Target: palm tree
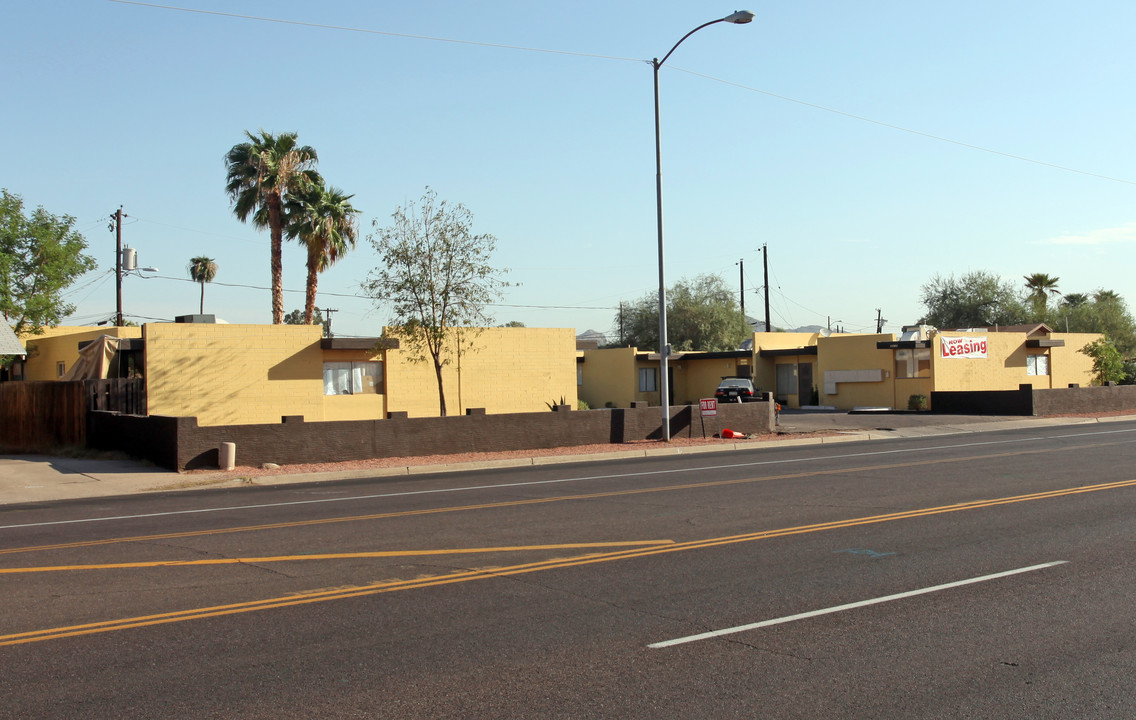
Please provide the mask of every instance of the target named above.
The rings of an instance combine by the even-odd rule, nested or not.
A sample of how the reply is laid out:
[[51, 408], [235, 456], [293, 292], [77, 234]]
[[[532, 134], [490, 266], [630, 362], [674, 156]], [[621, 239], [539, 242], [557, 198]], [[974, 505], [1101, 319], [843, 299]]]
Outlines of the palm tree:
[[355, 248], [356, 236], [356, 215], [360, 212], [351, 205], [350, 200], [354, 195], [346, 195], [340, 188], [324, 186], [322, 180], [291, 197], [287, 205], [288, 224], [286, 231], [289, 238], [297, 239], [305, 246], [307, 253], [307, 274], [304, 324], [313, 323], [318, 275], [333, 264], [350, 249]]
[[1070, 293], [1065, 295], [1064, 296], [1064, 304], [1071, 308], [1079, 307], [1085, 304], [1089, 301], [1089, 295], [1082, 293]]
[[1093, 298], [1097, 303], [1106, 304], [1119, 303], [1122, 299], [1120, 295], [1114, 291], [1110, 290], [1099, 289], [1093, 293]]
[[248, 141], [233, 146], [225, 156], [227, 172], [226, 191], [233, 205], [234, 214], [243, 222], [251, 218], [255, 227], [269, 229], [271, 245], [272, 324], [282, 324], [284, 315], [282, 279], [282, 249], [283, 231], [286, 221], [284, 206], [288, 197], [321, 180], [314, 167], [318, 159], [316, 151], [308, 146], [297, 146], [297, 133], [270, 134], [262, 129], [258, 135], [245, 131]]
[[1057, 288], [1059, 277], [1052, 277], [1045, 273], [1034, 273], [1024, 277], [1028, 295], [1039, 314], [1044, 312], [1049, 295], [1061, 295]]
[[212, 282], [218, 272], [218, 267], [214, 259], [204, 256], [199, 256], [191, 259], [187, 267], [187, 271], [192, 280], [201, 284], [200, 314], [204, 314], [204, 287], [205, 283]]

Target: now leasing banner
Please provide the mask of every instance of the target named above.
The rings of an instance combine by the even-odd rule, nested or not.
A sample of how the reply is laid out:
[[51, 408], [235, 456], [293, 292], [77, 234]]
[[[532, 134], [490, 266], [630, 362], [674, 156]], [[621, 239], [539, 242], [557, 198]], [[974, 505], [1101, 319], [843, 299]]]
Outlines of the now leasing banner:
[[987, 337], [941, 337], [941, 358], [987, 358]]

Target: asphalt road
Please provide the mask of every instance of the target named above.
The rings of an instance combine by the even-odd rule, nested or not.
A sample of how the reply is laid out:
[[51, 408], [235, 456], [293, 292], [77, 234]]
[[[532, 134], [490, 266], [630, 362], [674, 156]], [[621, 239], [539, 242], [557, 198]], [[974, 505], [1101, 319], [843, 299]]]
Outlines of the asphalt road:
[[86, 501], [0, 510], [0, 718], [1136, 718], [1136, 639], [1131, 598], [1136, 595], [1136, 422], [869, 442], [340, 483]]

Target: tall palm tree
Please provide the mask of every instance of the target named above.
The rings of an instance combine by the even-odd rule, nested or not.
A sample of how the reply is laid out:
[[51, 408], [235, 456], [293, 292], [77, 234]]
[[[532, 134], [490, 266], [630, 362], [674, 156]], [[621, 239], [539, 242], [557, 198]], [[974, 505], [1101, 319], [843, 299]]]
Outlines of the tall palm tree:
[[255, 227], [269, 229], [271, 245], [272, 324], [282, 324], [284, 315], [282, 279], [282, 249], [283, 231], [286, 221], [284, 206], [288, 197], [322, 180], [314, 168], [318, 160], [316, 151], [309, 146], [297, 146], [297, 133], [270, 134], [262, 129], [258, 135], [245, 131], [248, 141], [233, 146], [226, 155], [225, 160], [227, 172], [226, 191], [233, 205], [233, 213], [243, 222], [251, 218]]
[[1033, 273], [1024, 277], [1028, 295], [1039, 314], [1044, 312], [1049, 296], [1062, 294], [1057, 289], [1059, 277], [1052, 277], [1045, 273]]
[[205, 283], [212, 282], [216, 275], [218, 270], [218, 266], [214, 259], [204, 256], [199, 256], [191, 259], [187, 266], [187, 271], [192, 280], [199, 283], [201, 287], [200, 313], [204, 315], [204, 289]]
[[354, 195], [346, 195], [340, 188], [325, 186], [321, 180], [291, 197], [287, 205], [288, 224], [286, 231], [289, 238], [297, 239], [305, 246], [307, 257], [307, 275], [304, 323], [309, 325], [313, 322], [318, 276], [349, 250], [355, 247], [357, 233], [355, 216], [360, 212], [351, 205], [350, 200]]

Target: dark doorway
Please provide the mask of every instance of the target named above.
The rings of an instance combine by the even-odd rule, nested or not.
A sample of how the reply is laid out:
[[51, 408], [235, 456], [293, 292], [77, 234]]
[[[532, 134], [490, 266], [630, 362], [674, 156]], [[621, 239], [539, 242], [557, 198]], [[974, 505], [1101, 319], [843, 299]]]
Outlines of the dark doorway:
[[802, 406], [813, 404], [812, 398], [813, 376], [813, 363], [800, 363], [798, 366], [798, 404]]

